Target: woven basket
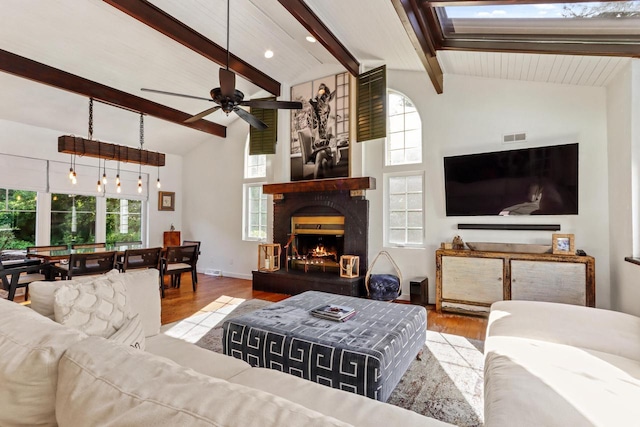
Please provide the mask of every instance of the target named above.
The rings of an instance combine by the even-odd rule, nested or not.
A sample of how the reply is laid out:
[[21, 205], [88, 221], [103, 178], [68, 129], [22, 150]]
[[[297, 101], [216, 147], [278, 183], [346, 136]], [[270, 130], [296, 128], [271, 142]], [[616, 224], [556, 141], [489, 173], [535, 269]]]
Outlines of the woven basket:
[[[365, 278], [365, 283], [369, 298], [377, 300], [390, 301], [397, 299], [401, 294], [401, 290], [402, 276], [399, 268], [388, 252], [384, 251], [380, 251], [376, 256], [368, 268]], [[381, 255], [384, 255], [389, 261], [395, 270], [396, 275], [388, 274], [372, 274], [373, 267]]]

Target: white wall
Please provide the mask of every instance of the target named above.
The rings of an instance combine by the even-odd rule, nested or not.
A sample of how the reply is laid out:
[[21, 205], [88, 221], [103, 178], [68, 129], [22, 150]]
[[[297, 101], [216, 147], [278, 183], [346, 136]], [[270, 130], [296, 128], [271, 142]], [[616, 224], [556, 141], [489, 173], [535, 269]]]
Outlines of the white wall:
[[611, 292], [612, 309], [640, 316], [640, 290], [638, 278], [640, 267], [624, 261], [625, 257], [631, 256], [640, 257], [640, 209], [640, 60], [634, 59], [630, 64], [607, 88], [608, 149], [609, 165], [609, 189]]
[[249, 128], [243, 120], [237, 120], [227, 127], [227, 138], [213, 138], [185, 155], [183, 217], [183, 238], [201, 240], [201, 254], [198, 265], [199, 272], [209, 269], [220, 270], [224, 276], [236, 277], [250, 279], [252, 270], [256, 268], [258, 243], [242, 241], [242, 192], [244, 169], [244, 151]]
[[[70, 155], [58, 153], [57, 149], [59, 136], [66, 133], [63, 131], [40, 128], [0, 119], [0, 153], [23, 156], [33, 158], [51, 160], [68, 163]], [[150, 183], [149, 187], [148, 216], [148, 228], [149, 244], [162, 246], [162, 231], [169, 229], [172, 222], [178, 230], [182, 224], [182, 211], [180, 207], [182, 196], [182, 156], [166, 155], [166, 166], [161, 168], [161, 180], [163, 184], [162, 191], [176, 191], [176, 212], [158, 212], [157, 207], [157, 198], [158, 194], [156, 186], [157, 168], [151, 167], [143, 167], [141, 172], [149, 174]], [[77, 165], [97, 166], [97, 160], [92, 158], [77, 158]], [[38, 231], [39, 243], [42, 243], [44, 238], [48, 239], [49, 227], [40, 227]], [[138, 169], [136, 165], [122, 163], [121, 169], [137, 173]], [[115, 162], [107, 162], [107, 169], [116, 168]], [[109, 141], [114, 143], [118, 141]]]
[[[390, 252], [402, 271], [405, 279], [403, 294], [409, 296], [408, 279], [415, 276], [429, 277], [429, 297], [433, 303], [435, 295], [435, 251], [443, 241], [449, 242], [458, 234], [466, 241], [478, 241], [550, 244], [552, 232], [520, 231], [457, 230], [457, 223], [557, 223], [561, 225], [561, 233], [575, 233], [577, 246], [596, 258], [596, 300], [599, 307], [610, 307], [609, 268], [609, 244], [608, 223], [607, 152], [606, 105], [604, 88], [596, 88], [479, 78], [450, 75], [445, 77], [444, 95], [436, 95], [424, 73], [388, 71], [388, 87], [401, 92], [410, 97], [420, 112], [423, 123], [423, 165], [402, 169], [425, 171], [426, 246], [422, 249], [391, 249]], [[516, 218], [500, 217], [445, 217], [443, 166], [443, 156], [556, 144], [579, 142], [579, 215]], [[383, 246], [383, 140], [364, 142], [364, 175], [376, 177], [378, 189], [367, 193], [370, 202], [370, 260]], [[502, 145], [502, 134], [526, 131], [528, 139], [526, 143]]]

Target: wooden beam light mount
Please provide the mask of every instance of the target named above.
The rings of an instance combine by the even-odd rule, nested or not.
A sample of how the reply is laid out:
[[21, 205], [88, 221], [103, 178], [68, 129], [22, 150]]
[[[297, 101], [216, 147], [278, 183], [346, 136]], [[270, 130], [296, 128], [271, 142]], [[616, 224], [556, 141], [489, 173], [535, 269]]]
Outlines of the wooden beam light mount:
[[165, 154], [132, 147], [103, 142], [70, 135], [63, 135], [58, 138], [58, 152], [68, 154], [123, 162], [126, 163], [132, 163], [149, 166], [165, 166]]

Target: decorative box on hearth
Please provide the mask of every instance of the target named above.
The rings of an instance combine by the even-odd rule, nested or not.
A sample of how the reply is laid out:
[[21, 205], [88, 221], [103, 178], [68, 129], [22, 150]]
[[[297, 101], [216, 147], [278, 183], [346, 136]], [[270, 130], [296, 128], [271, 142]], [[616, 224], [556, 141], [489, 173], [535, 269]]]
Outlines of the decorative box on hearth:
[[349, 278], [359, 277], [359, 256], [353, 255], [342, 255], [340, 258], [340, 277], [344, 277]]
[[276, 271], [280, 269], [281, 244], [260, 244], [258, 247], [258, 271], [262, 271], [271, 272]]

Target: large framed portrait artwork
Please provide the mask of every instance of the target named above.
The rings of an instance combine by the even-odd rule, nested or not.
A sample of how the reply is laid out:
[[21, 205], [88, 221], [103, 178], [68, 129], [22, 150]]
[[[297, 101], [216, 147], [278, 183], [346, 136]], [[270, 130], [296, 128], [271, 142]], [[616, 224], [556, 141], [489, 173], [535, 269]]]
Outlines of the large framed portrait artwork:
[[301, 101], [304, 108], [292, 112], [291, 121], [291, 181], [343, 177], [349, 177], [349, 148], [350, 144], [349, 129], [349, 76], [347, 72], [293, 86], [291, 90], [291, 101]]

